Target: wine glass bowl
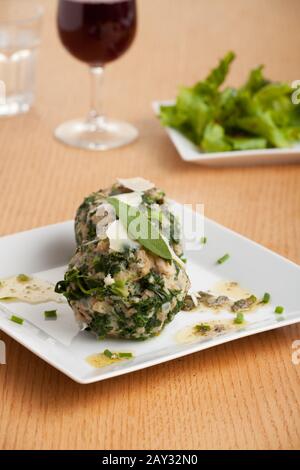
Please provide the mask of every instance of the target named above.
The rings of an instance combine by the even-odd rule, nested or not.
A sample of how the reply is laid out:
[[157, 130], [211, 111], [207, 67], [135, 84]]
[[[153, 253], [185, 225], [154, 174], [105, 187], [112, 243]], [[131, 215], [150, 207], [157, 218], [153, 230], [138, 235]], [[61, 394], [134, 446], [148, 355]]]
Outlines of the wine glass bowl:
[[60, 0], [59, 5], [57, 22], [59, 34], [61, 41], [67, 50], [76, 58], [91, 65], [103, 65], [116, 59], [122, 55], [129, 47], [133, 41], [136, 31], [136, 2], [131, 0], [97, 1]]
[[64, 123], [55, 130], [55, 136], [61, 141], [69, 145], [82, 148], [96, 150], [105, 150], [121, 146], [130, 143], [138, 136], [138, 132], [132, 125], [107, 118], [102, 112], [100, 88], [102, 84], [103, 74], [105, 65], [115, 60], [125, 53], [132, 43], [136, 33], [137, 21], [136, 0], [59, 0], [57, 19], [57, 26], [60, 39], [65, 48], [76, 58], [90, 66], [92, 85], [92, 98], [91, 109], [86, 119], [78, 119]]

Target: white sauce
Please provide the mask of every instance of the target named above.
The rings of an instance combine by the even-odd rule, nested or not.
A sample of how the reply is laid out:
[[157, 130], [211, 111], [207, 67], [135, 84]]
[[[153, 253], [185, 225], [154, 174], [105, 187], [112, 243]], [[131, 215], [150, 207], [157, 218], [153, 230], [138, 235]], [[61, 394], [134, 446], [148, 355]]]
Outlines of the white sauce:
[[[245, 326], [245, 324], [239, 325], [236, 324], [231, 320], [226, 319], [221, 321], [219, 320], [214, 320], [203, 322], [211, 327], [211, 330], [204, 333], [197, 332], [195, 328], [196, 325], [190, 326], [183, 329], [178, 332], [175, 337], [177, 342], [182, 344], [189, 343], [195, 343], [203, 341], [208, 338], [212, 338], [234, 330], [240, 329]], [[215, 331], [214, 326], [219, 326], [223, 327], [223, 331]]]
[[225, 295], [231, 299], [233, 300], [237, 300], [249, 297], [252, 293], [248, 290], [241, 287], [237, 282], [231, 281], [222, 281], [224, 280], [217, 282], [210, 290], [211, 293], [218, 295]]

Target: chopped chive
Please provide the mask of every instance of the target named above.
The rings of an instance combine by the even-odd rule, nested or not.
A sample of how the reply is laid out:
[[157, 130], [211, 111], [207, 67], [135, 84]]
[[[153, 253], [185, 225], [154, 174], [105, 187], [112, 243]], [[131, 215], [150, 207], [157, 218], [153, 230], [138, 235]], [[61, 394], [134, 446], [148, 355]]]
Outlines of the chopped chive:
[[262, 303], [266, 303], [265, 304], [269, 302], [270, 300], [270, 294], [266, 292], [265, 294], [264, 292], [264, 295], [262, 299]]
[[119, 358], [132, 358], [133, 356], [133, 354], [129, 352], [128, 353], [126, 352], [121, 352], [119, 353], [118, 354]]
[[24, 321], [25, 320], [17, 316], [13, 315], [12, 315], [10, 319], [11, 321], [16, 323], [22, 325]]
[[236, 324], [240, 324], [244, 323], [245, 319], [244, 318], [244, 314], [241, 312], [239, 312], [234, 319], [234, 323]]
[[205, 323], [202, 323], [198, 325], [195, 325], [195, 329], [197, 333], [198, 332], [202, 334], [204, 334], [209, 331], [211, 330], [211, 326], [209, 324]]
[[282, 306], [276, 306], [275, 310], [273, 311], [277, 314], [282, 314], [284, 311], [284, 307]]
[[181, 257], [181, 259], [183, 263], [187, 263], [187, 259], [185, 257]]
[[222, 264], [230, 258], [230, 256], [227, 252], [226, 254], [217, 260], [217, 264]]
[[133, 357], [133, 354], [129, 352], [119, 352], [121, 353], [113, 352], [109, 351], [111, 350], [106, 349], [103, 353], [104, 355], [110, 359], [119, 359], [126, 358], [128, 359]]
[[46, 319], [57, 319], [57, 311], [55, 310], [50, 310], [48, 311], [44, 311], [45, 320]]
[[107, 349], [105, 350], [104, 350], [103, 354], [107, 357], [111, 359], [113, 357], [113, 353]]
[[206, 244], [207, 242], [207, 237], [203, 236], [202, 238], [201, 236], [200, 243], [202, 244]]
[[17, 277], [17, 281], [20, 282], [27, 282], [31, 279], [30, 278], [28, 275], [24, 274], [19, 274]]

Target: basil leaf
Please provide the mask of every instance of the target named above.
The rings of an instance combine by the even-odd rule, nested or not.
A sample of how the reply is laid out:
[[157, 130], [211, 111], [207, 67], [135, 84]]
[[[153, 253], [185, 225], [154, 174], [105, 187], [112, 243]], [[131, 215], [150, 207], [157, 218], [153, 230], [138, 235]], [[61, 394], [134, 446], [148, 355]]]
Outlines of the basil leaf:
[[144, 247], [156, 255], [168, 260], [173, 259], [173, 253], [168, 243], [155, 224], [150, 221], [146, 214], [145, 214], [136, 208], [129, 205], [113, 197], [109, 197], [107, 200], [114, 208], [118, 217], [131, 238], [138, 241]]

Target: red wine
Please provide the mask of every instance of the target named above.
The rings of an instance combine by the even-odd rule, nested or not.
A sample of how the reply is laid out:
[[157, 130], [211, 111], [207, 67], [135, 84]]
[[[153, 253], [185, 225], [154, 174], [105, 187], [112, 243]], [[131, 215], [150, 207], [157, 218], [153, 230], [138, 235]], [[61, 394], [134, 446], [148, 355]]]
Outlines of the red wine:
[[129, 48], [135, 36], [136, 28], [136, 0], [59, 0], [58, 15], [57, 19], [59, 35], [62, 42], [68, 51], [74, 56], [80, 60], [93, 65], [103, 65], [118, 58]]

